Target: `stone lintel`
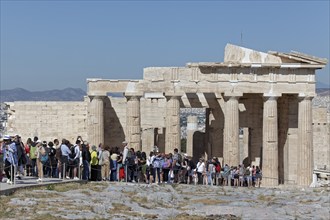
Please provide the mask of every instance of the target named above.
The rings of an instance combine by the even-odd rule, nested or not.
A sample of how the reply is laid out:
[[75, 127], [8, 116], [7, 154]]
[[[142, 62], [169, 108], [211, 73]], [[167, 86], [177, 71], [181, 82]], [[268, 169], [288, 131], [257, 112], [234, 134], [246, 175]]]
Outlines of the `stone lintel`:
[[275, 99], [275, 100], [280, 97], [282, 96], [282, 94], [277, 92], [273, 93], [264, 93], [263, 96], [264, 98], [268, 98]]
[[316, 93], [299, 93], [298, 96], [298, 98], [303, 99], [313, 99], [316, 95]]
[[186, 93], [179, 91], [181, 92], [165, 92], [164, 95], [166, 97], [181, 97]]
[[229, 98], [235, 98], [233, 97], [238, 98], [243, 96], [243, 92], [225, 92], [224, 97]]
[[139, 98], [144, 96], [143, 92], [125, 92], [124, 95], [126, 97], [138, 97]]

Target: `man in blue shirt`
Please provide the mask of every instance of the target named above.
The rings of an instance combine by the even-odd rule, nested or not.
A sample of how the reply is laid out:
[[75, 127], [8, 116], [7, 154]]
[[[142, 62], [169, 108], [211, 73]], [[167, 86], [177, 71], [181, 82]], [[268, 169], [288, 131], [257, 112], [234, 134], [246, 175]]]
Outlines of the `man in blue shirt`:
[[60, 147], [61, 149], [62, 157], [61, 155], [62, 168], [65, 169], [62, 173], [63, 173], [63, 178], [64, 178], [66, 174], [66, 178], [69, 179], [68, 173], [69, 169], [69, 161], [68, 163], [69, 156], [71, 153], [70, 149], [68, 145], [70, 145], [70, 142], [68, 140], [64, 139], [62, 139], [62, 143]]
[[11, 137], [9, 135], [5, 135], [3, 139], [4, 143], [3, 148], [3, 159], [5, 164], [5, 168], [4, 170], [6, 174], [8, 180], [7, 181], [8, 184], [12, 184], [14, 179], [14, 168], [17, 167], [17, 152], [16, 145], [15, 143], [11, 141]]

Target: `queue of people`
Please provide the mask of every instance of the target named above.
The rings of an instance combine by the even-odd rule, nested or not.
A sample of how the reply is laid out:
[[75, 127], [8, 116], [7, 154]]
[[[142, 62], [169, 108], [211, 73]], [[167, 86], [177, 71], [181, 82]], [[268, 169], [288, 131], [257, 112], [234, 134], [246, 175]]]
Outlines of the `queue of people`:
[[120, 181], [146, 183], [174, 183], [239, 186], [260, 186], [262, 174], [258, 166], [248, 166], [245, 168], [243, 164], [233, 167], [226, 165], [222, 167], [218, 159], [214, 157], [206, 162], [203, 157], [196, 163], [186, 154], [181, 154], [177, 149], [167, 154], [154, 150], [148, 153], [134, 150], [133, 148], [129, 148], [127, 141], [122, 141], [121, 152], [119, 147], [111, 147], [102, 144], [90, 147], [88, 142], [82, 140], [81, 136], [78, 136], [74, 144], [63, 138], [61, 144], [57, 138], [52, 141], [40, 141], [38, 137], [29, 138], [25, 145], [18, 134], [14, 136], [4, 136], [0, 156], [3, 157], [3, 163], [0, 167], [0, 176], [3, 173], [1, 169], [5, 171], [8, 184], [13, 184], [13, 178], [21, 179], [25, 176], [31, 176], [38, 177], [37, 182], [42, 182], [45, 177], [65, 179], [81, 179], [89, 181]]

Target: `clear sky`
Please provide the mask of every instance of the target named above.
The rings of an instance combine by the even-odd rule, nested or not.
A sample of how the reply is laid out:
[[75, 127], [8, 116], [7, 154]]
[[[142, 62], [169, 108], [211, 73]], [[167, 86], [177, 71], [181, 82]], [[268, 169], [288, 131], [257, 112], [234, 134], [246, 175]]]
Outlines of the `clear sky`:
[[[50, 89], [61, 89], [69, 87], [86, 89], [86, 78], [125, 79], [142, 79], [143, 68], [151, 66], [183, 66], [188, 62], [223, 61], [224, 48], [227, 42], [266, 52], [270, 50], [285, 52], [293, 50], [329, 59], [329, 1], [167, 1], [21, 1], [1, 1], [1, 89], [10, 89], [19, 87], [34, 91]], [[325, 69], [317, 71], [317, 80], [330, 85], [329, 64]]]

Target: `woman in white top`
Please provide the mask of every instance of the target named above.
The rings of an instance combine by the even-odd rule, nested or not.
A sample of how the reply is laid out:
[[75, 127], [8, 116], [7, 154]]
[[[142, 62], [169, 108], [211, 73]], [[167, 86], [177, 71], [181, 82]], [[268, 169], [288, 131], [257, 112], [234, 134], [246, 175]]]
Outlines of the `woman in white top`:
[[200, 158], [198, 163], [197, 164], [196, 169], [198, 177], [198, 184], [203, 184], [203, 172], [205, 172], [205, 166], [204, 159], [202, 158]]

